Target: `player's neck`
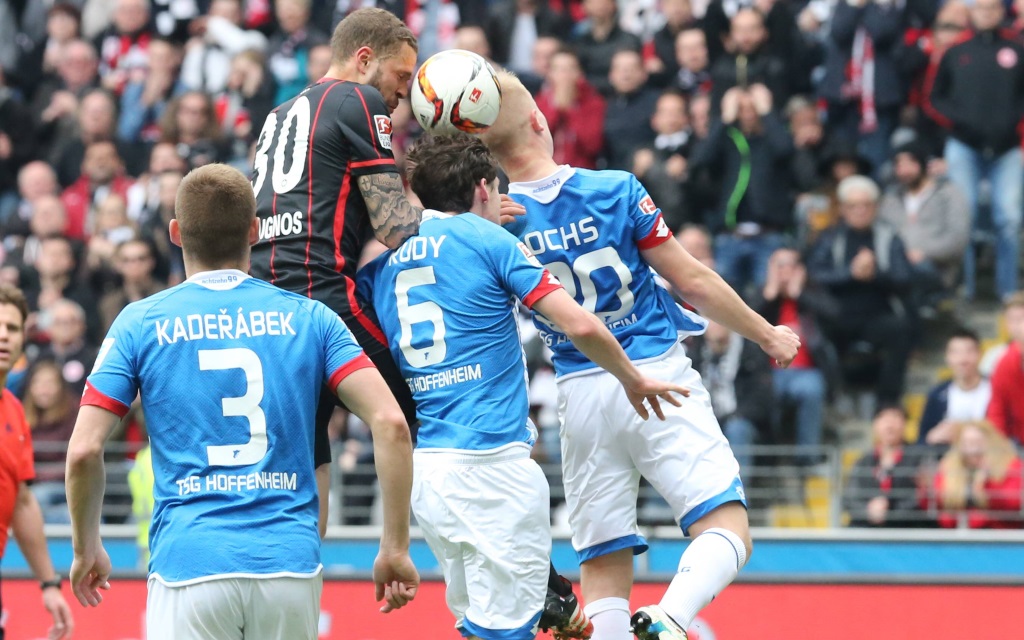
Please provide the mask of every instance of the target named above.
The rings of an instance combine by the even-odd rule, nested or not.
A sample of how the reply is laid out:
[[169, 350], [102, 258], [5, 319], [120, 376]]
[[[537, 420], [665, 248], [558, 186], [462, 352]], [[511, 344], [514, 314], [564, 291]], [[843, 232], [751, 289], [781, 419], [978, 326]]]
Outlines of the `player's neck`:
[[187, 256], [184, 257], [184, 262], [186, 278], [190, 278], [198, 274], [214, 271], [227, 270], [237, 270], [247, 274], [249, 267], [249, 258], [247, 254], [244, 260], [231, 260], [219, 261], [215, 263], [206, 263], [192, 259]]
[[350, 82], [363, 82], [355, 64], [348, 64], [342, 65], [332, 64], [323, 78], [340, 80]]
[[530, 149], [505, 159], [502, 163], [502, 167], [508, 176], [510, 182], [530, 182], [543, 179], [555, 173], [559, 169], [559, 165], [549, 156]]

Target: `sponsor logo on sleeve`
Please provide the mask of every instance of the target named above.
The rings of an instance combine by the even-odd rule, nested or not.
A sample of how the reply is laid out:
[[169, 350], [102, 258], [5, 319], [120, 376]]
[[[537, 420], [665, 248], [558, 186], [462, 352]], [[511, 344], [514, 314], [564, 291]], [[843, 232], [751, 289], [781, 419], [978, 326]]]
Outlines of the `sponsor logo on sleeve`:
[[517, 242], [517, 246], [526, 259], [533, 265], [537, 267], [542, 267], [541, 263], [538, 260], [527, 246], [521, 242]]
[[653, 214], [657, 211], [657, 207], [654, 202], [652, 198], [648, 195], [643, 198], [639, 203], [639, 208], [641, 212], [647, 215]]
[[392, 150], [392, 141], [391, 137], [392, 131], [392, 123], [390, 117], [381, 115], [374, 116], [377, 135], [380, 147], [388, 150]]

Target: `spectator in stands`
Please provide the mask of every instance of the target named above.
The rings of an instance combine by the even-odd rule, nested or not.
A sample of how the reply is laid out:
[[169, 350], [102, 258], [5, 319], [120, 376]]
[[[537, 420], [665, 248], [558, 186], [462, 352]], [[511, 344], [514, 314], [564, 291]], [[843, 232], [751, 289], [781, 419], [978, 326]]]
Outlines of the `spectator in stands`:
[[836, 3], [829, 34], [825, 47], [825, 73], [819, 92], [828, 104], [830, 127], [837, 137], [857, 146], [858, 151], [868, 159], [876, 171], [889, 157], [889, 138], [897, 124], [899, 112], [905, 97], [905, 84], [900, 72], [898, 57], [902, 41], [904, 4], [895, 2], [877, 2], [869, 0], [851, 0]]
[[792, 93], [790, 88], [793, 71], [783, 59], [768, 52], [768, 33], [765, 27], [764, 16], [757, 8], [748, 7], [738, 10], [731, 22], [728, 52], [713, 62], [711, 68], [713, 103], [725, 110], [722, 100], [726, 92], [733, 87], [744, 89], [757, 84], [767, 86], [775, 104], [784, 106]]
[[707, 139], [697, 146], [690, 158], [690, 171], [708, 167], [720, 176], [723, 187], [713, 214], [707, 224], [715, 234], [715, 252], [719, 273], [742, 294], [749, 283], [764, 284], [769, 256], [782, 242], [781, 233], [792, 225], [789, 163], [793, 150], [792, 139], [784, 125], [772, 111], [772, 94], [764, 85], [756, 84], [745, 90], [735, 86], [722, 98], [722, 117], [712, 127]]
[[32, 366], [27, 376], [24, 407], [26, 418], [30, 426], [35, 453], [36, 479], [31, 488], [42, 510], [44, 522], [48, 524], [70, 524], [70, 518], [66, 502], [64, 482], [64, 464], [67, 446], [77, 417], [77, 397], [65, 383], [60, 366], [50, 360], [43, 360]]
[[225, 159], [229, 154], [228, 145], [222, 134], [213, 103], [209, 95], [201, 91], [189, 91], [171, 101], [161, 122], [162, 140], [176, 145], [179, 156], [185, 159], [189, 167], [193, 168]]
[[907, 416], [901, 405], [885, 405], [878, 410], [872, 422], [874, 449], [863, 455], [850, 470], [843, 498], [843, 508], [850, 514], [850, 527], [897, 527], [920, 526], [924, 521], [924, 516], [917, 510], [918, 496], [917, 481], [920, 465], [920, 458], [906, 446], [905, 435]]
[[266, 67], [263, 55], [255, 51], [245, 51], [234, 57], [225, 93], [218, 97], [214, 108], [219, 116], [222, 135], [226, 141], [231, 141], [230, 159], [241, 170], [247, 172], [251, 170], [249, 155], [250, 144], [254, 143], [270, 111], [278, 104], [275, 100], [277, 83]]
[[881, 357], [875, 396], [881, 405], [896, 403], [902, 396], [907, 361], [913, 344], [912, 325], [904, 310], [902, 300], [911, 283], [912, 271], [901, 240], [892, 228], [877, 220], [877, 206], [880, 194], [876, 183], [863, 176], [850, 176], [838, 185], [842, 222], [821, 235], [812, 247], [807, 266], [811, 280], [826, 288], [840, 302], [840, 315], [826, 329], [841, 358], [867, 350]]
[[828, 294], [807, 283], [807, 271], [796, 248], [782, 247], [773, 253], [768, 265], [768, 273], [764, 288], [751, 306], [773, 325], [789, 326], [801, 338], [801, 349], [788, 368], [782, 369], [772, 363], [774, 424], [781, 428], [785, 411], [791, 409], [795, 411], [795, 444], [805, 448], [797, 453], [797, 464], [810, 466], [821, 462], [820, 449], [828, 387], [826, 373], [834, 364], [831, 349], [820, 328], [821, 319], [833, 321], [839, 313], [838, 302]]
[[176, 145], [170, 142], [157, 142], [150, 151], [148, 170], [128, 189], [129, 218], [138, 223], [140, 227], [145, 226], [146, 219], [156, 212], [160, 205], [160, 195], [159, 178], [164, 173], [170, 171], [184, 174], [187, 170], [187, 163], [178, 154]]
[[804, 96], [793, 96], [785, 106], [785, 113], [793, 139], [794, 151], [792, 158], [792, 172], [795, 190], [802, 195], [808, 194], [820, 188], [825, 182], [820, 170], [828, 150], [828, 144], [818, 107], [812, 100]]
[[280, 104], [296, 96], [307, 84], [307, 69], [310, 48], [327, 43], [330, 38], [310, 22], [311, 10], [311, 0], [278, 0], [275, 4], [278, 29], [270, 38], [268, 48], [270, 72], [277, 84], [277, 92], [273, 99], [273, 105]]
[[150, 28], [149, 0], [117, 0], [112, 16], [112, 24], [96, 38], [95, 45], [100, 57], [100, 74], [103, 86], [117, 95], [121, 93], [131, 76], [145, 70], [149, 59], [148, 48], [152, 35]]
[[[114, 142], [117, 122], [117, 110], [115, 98], [105, 89], [96, 89], [87, 93], [81, 100], [77, 119], [78, 127], [75, 134], [57, 143], [50, 152], [49, 161], [55, 168], [61, 185], [67, 187], [75, 183], [81, 176], [87, 147], [98, 142]], [[127, 148], [122, 146], [115, 146], [115, 151], [124, 161]]]
[[267, 47], [266, 37], [257, 30], [246, 30], [243, 26], [243, 8], [241, 0], [212, 0], [208, 14], [191, 21], [190, 30], [193, 36], [188, 42], [182, 67], [181, 80], [185, 87], [191, 90], [204, 91], [212, 95], [219, 94], [225, 88], [230, 70], [231, 59], [237, 54], [248, 49], [264, 52]]
[[119, 279], [120, 286], [111, 290], [100, 300], [99, 309], [102, 325], [105, 333], [119, 313], [129, 304], [147, 297], [164, 289], [164, 285], [156, 279], [154, 272], [156, 265], [152, 248], [147, 241], [137, 238], [125, 242], [117, 246], [114, 257], [114, 263]]
[[927, 399], [918, 429], [918, 444], [950, 445], [959, 423], [985, 419], [992, 391], [990, 382], [982, 376], [979, 366], [981, 359], [981, 345], [977, 334], [970, 330], [962, 329], [953, 333], [946, 343], [945, 362], [952, 375], [951, 379], [935, 386], [928, 392]]
[[486, 32], [481, 26], [469, 24], [463, 24], [456, 31], [453, 46], [455, 48], [470, 51], [479, 55], [489, 61], [493, 67], [494, 63], [492, 57], [490, 45], [487, 38]]
[[16, 210], [18, 202], [16, 177], [21, 168], [33, 158], [35, 150], [32, 127], [32, 117], [28, 108], [11, 88], [7, 86], [3, 69], [0, 66], [0, 221], [4, 220]]
[[626, 49], [640, 52], [643, 44], [635, 34], [624, 31], [619, 24], [616, 0], [583, 0], [583, 7], [587, 19], [581, 24], [582, 32], [575, 38], [574, 45], [579, 57], [579, 62], [588, 82], [604, 95], [609, 96], [612, 90], [609, 81], [609, 73], [613, 56], [619, 50]]
[[[995, 280], [997, 294], [1003, 298], [1017, 290], [1020, 246], [1021, 219], [1024, 212], [1024, 175], [1020, 170], [1022, 163], [1021, 138], [1018, 128], [1024, 106], [1024, 47], [999, 30], [1005, 12], [1001, 0], [975, 0], [971, 10], [974, 33], [970, 38], [949, 48], [943, 56], [936, 73], [930, 96], [932, 106], [951, 126], [945, 154], [950, 179], [966, 197], [973, 214], [971, 226], [978, 227], [979, 185], [984, 178], [991, 182], [991, 213], [997, 236]], [[964, 258], [964, 277], [967, 298], [972, 299], [975, 293], [975, 257], [973, 247], [969, 246]]]
[[684, 29], [698, 26], [692, 9], [691, 0], [661, 0], [661, 10], [665, 23], [663, 27], [654, 34], [650, 42], [645, 44], [645, 68], [650, 75], [652, 84], [658, 87], [667, 87], [681, 69], [676, 54], [677, 39]]
[[604, 146], [603, 129], [606, 106], [605, 101], [583, 76], [577, 56], [569, 50], [562, 50], [552, 56], [544, 86], [536, 100], [538, 108], [545, 116], [553, 139], [555, 161], [576, 167], [594, 169]]
[[87, 335], [87, 313], [79, 303], [66, 299], [60, 299], [53, 303], [49, 308], [45, 318], [40, 320], [40, 328], [49, 334], [49, 343], [40, 349], [33, 361], [37, 362], [46, 360], [54, 362], [59, 367], [63, 378], [76, 397], [80, 397], [84, 390], [87, 376], [92, 369], [97, 355], [97, 349], [91, 345]]
[[11, 74], [17, 76], [18, 84], [24, 88], [27, 94], [31, 94], [39, 85], [45, 75], [56, 74], [66, 46], [71, 42], [81, 37], [81, 16], [78, 6], [64, 2], [57, 2], [48, 7], [46, 21], [46, 35], [20, 56], [17, 63], [17, 71]]
[[988, 421], [974, 421], [960, 424], [954, 435], [952, 448], [941, 459], [934, 481], [933, 494], [939, 513], [939, 525], [945, 528], [971, 528], [1016, 529], [1022, 527], [1022, 463], [1012, 442]]
[[713, 249], [713, 243], [711, 235], [706, 228], [697, 224], [686, 224], [676, 234], [676, 238], [684, 249], [699, 262], [711, 269], [715, 270], [715, 263]]
[[[95, 310], [95, 296], [89, 287], [80, 286], [77, 277], [77, 263], [72, 243], [68, 238], [61, 236], [51, 236], [40, 239], [38, 255], [33, 265], [37, 276], [34, 287], [25, 291], [30, 303], [30, 307], [38, 311], [44, 318], [52, 310], [54, 305], [64, 298], [78, 303], [86, 312], [85, 316], [86, 322], [92, 322], [97, 325]], [[98, 334], [98, 325], [89, 334], [94, 336]], [[89, 373], [87, 367], [84, 373]]]
[[64, 235], [67, 224], [67, 216], [64, 206], [59, 197], [52, 195], [42, 195], [33, 200], [27, 232], [21, 242], [10, 242], [9, 256], [16, 259], [20, 266], [31, 265], [37, 260], [42, 239]]
[[563, 38], [568, 35], [570, 24], [564, 17], [550, 8], [545, 0], [502, 0], [493, 4], [487, 24], [487, 37], [495, 61], [517, 73], [536, 72], [532, 57], [535, 44], [544, 37]]
[[160, 138], [159, 123], [170, 101], [185, 89], [179, 79], [183, 55], [180, 45], [161, 38], [154, 38], [149, 43], [146, 73], [129, 76], [120, 99], [120, 111], [117, 129], [118, 138], [125, 142], [154, 142]]
[[879, 206], [879, 218], [896, 229], [904, 245], [913, 270], [916, 292], [919, 302], [930, 306], [936, 297], [944, 296], [955, 287], [964, 250], [968, 244], [970, 229], [970, 211], [960, 190], [943, 176], [929, 175], [927, 149], [919, 141], [912, 141], [894, 149], [893, 162], [895, 182], [886, 190]]
[[1024, 292], [1018, 292], [1007, 297], [1003, 305], [1006, 328], [1011, 341], [995, 368], [991, 378], [992, 394], [987, 413], [987, 419], [1005, 435], [1013, 440], [1019, 445], [1024, 445], [1024, 385], [1024, 317]]
[[166, 229], [170, 221], [174, 216], [175, 199], [178, 187], [184, 175], [181, 171], [170, 170], [161, 173], [152, 179], [157, 189], [157, 200], [155, 206], [146, 210], [144, 217], [140, 217], [139, 226], [142, 237], [150, 239], [155, 247], [157, 263], [156, 272], [158, 278], [173, 286], [183, 281], [185, 273], [181, 248], [170, 242]]
[[67, 225], [65, 232], [68, 237], [77, 240], [85, 240], [97, 207], [110, 193], [125, 197], [133, 182], [124, 172], [124, 164], [117, 151], [115, 144], [109, 141], [94, 141], [87, 147], [81, 165], [81, 177], [64, 191], [61, 197], [67, 211]]
[[[314, 84], [324, 77], [329, 69], [331, 63], [332, 55], [330, 44], [325, 44], [316, 46], [310, 49], [309, 56], [307, 84]], [[256, 122], [261, 122], [257, 118]]]
[[762, 21], [767, 32], [766, 51], [788, 63], [797, 60], [803, 52], [802, 37], [797, 26], [791, 3], [774, 0], [741, 0], [736, 2], [723, 0], [711, 0], [703, 17], [702, 23], [707, 35], [712, 60], [716, 61], [726, 53], [730, 44], [732, 21], [743, 9], [755, 7], [762, 17]]
[[43, 81], [36, 91], [30, 103], [31, 111], [36, 118], [35, 127], [41, 156], [47, 156], [54, 145], [74, 134], [80, 99], [98, 84], [98, 57], [92, 45], [85, 40], [75, 39], [65, 45], [58, 66], [58, 74]]
[[115, 274], [113, 260], [118, 246], [136, 236], [136, 229], [127, 216], [127, 204], [125, 198], [115, 193], [111, 193], [98, 204], [89, 233], [89, 239], [86, 249], [85, 265], [88, 284], [98, 292], [104, 292], [114, 284]]
[[683, 94], [669, 90], [657, 99], [655, 111], [650, 120], [652, 128], [656, 134], [652, 144], [644, 145], [633, 154], [631, 170], [641, 182], [661, 209], [666, 223], [673, 230], [678, 230], [687, 222], [693, 220], [693, 214], [687, 201], [687, 160], [692, 148], [692, 137], [689, 125], [686, 100]]
[[768, 360], [756, 345], [718, 323], [710, 322], [705, 334], [696, 338], [688, 352], [693, 362], [693, 366], [700, 374], [710, 394], [714, 413], [733, 449], [742, 472], [748, 472], [751, 468], [754, 458], [751, 448], [760, 441], [764, 443], [771, 424], [772, 382]]
[[29, 221], [32, 215], [33, 207], [36, 200], [44, 196], [55, 196], [60, 192], [55, 172], [49, 164], [37, 160], [25, 164], [18, 173], [17, 179], [18, 191], [18, 199], [13, 209], [6, 218], [0, 220], [0, 234], [3, 238], [3, 246], [9, 252], [13, 247], [12, 241], [17, 238], [27, 236], [29, 232]]
[[619, 51], [613, 56], [609, 77], [612, 93], [607, 102], [604, 127], [608, 168], [627, 169], [631, 164], [635, 150], [651, 143], [655, 137], [651, 121], [660, 94], [648, 85], [648, 77], [643, 65], [643, 60], [639, 52], [627, 49]]
[[710, 93], [712, 86], [707, 43], [704, 31], [696, 27], [688, 27], [678, 34], [675, 41], [675, 55], [677, 71], [671, 81], [670, 85], [689, 95]]

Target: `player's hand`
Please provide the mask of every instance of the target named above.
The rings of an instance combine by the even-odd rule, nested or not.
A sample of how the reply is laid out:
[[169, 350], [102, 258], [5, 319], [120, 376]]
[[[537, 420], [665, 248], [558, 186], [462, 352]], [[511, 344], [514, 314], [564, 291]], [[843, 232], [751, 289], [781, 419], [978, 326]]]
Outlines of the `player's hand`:
[[671, 383], [649, 378], [641, 378], [638, 382], [625, 388], [627, 397], [639, 416], [645, 420], [649, 419], [650, 415], [644, 401], [646, 400], [657, 417], [661, 420], [665, 419], [664, 413], [659, 400], [663, 400], [675, 406], [681, 406], [680, 399], [673, 394], [678, 394], [684, 397], [689, 397], [690, 393], [687, 388]]
[[74, 627], [73, 619], [70, 608], [59, 588], [48, 588], [43, 590], [42, 597], [44, 607], [52, 616], [54, 623], [48, 633], [49, 640], [59, 640], [65, 638], [70, 638]]
[[75, 553], [71, 569], [70, 578], [73, 593], [82, 606], [97, 606], [104, 600], [100, 590], [110, 590], [109, 579], [111, 571], [111, 562], [107, 553], [100, 543], [97, 543], [95, 548], [81, 554]]
[[789, 366], [795, 357], [801, 345], [800, 338], [789, 327], [780, 325], [773, 327], [773, 331], [771, 337], [765, 342], [760, 345], [763, 351], [776, 361], [777, 365], [784, 368]]
[[526, 210], [524, 206], [515, 202], [508, 194], [501, 194], [500, 224], [505, 225], [515, 220], [517, 217], [525, 214]]
[[389, 553], [381, 550], [374, 563], [373, 570], [373, 576], [376, 592], [376, 601], [384, 600], [385, 604], [379, 609], [383, 613], [388, 613], [407, 604], [415, 597], [420, 581], [419, 575], [407, 551]]

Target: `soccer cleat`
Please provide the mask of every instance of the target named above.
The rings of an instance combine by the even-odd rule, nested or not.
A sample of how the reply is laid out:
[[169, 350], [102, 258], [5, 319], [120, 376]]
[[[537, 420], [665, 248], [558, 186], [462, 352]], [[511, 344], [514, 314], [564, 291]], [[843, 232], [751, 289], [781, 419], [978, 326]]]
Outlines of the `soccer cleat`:
[[658, 605], [651, 605], [640, 608], [631, 618], [631, 632], [640, 640], [687, 640], [687, 633]]
[[593, 635], [593, 625], [585, 613], [574, 593], [570, 592], [564, 597], [560, 596], [554, 591], [549, 588], [545, 601], [545, 607], [539, 622], [539, 628], [546, 632], [550, 632], [555, 640], [588, 640]]

